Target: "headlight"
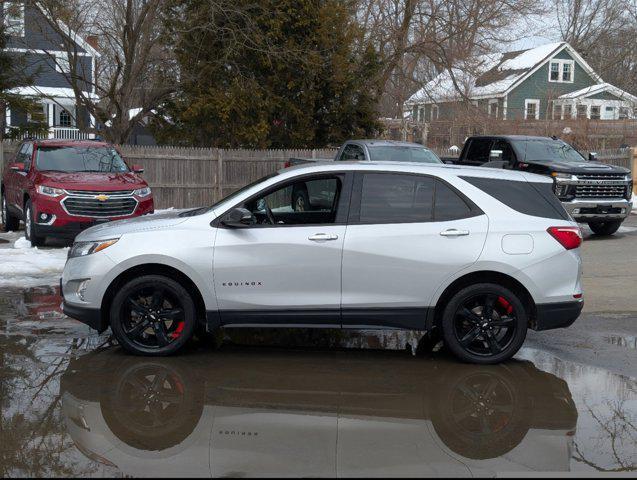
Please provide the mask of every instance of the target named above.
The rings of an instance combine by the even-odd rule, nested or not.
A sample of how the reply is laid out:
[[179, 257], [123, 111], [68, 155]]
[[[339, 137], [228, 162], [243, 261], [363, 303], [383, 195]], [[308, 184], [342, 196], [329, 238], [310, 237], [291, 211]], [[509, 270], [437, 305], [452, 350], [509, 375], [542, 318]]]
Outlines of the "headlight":
[[58, 197], [65, 194], [65, 191], [62, 189], [51, 187], [50, 186], [38, 185], [37, 188], [37, 192], [43, 195], [45, 195], [51, 197]]
[[551, 175], [557, 182], [564, 181], [577, 181], [578, 179], [576, 176], [568, 173], [552, 172]]
[[133, 192], [134, 195], [140, 197], [145, 197], [150, 195], [151, 194], [151, 190], [150, 187], [143, 187], [145, 188], [138, 189]]
[[111, 246], [116, 243], [119, 239], [108, 239], [110, 240], [105, 240], [93, 242], [75, 242], [69, 251], [68, 258], [80, 257], [96, 253], [105, 249]]

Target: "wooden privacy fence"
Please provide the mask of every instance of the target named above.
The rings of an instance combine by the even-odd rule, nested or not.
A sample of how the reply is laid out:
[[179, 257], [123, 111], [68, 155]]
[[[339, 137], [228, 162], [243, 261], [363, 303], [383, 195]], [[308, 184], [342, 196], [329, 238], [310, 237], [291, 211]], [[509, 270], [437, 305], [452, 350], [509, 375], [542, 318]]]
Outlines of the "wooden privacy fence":
[[[145, 170], [144, 177], [153, 190], [156, 208], [186, 208], [209, 205], [247, 184], [280, 169], [290, 157], [303, 157], [319, 159], [334, 159], [336, 149], [324, 149], [306, 150], [300, 149], [278, 150], [260, 150], [164, 147], [148, 147], [124, 145], [119, 148], [129, 164], [140, 164]], [[626, 148], [621, 149], [597, 150], [599, 161], [628, 168], [635, 172], [637, 163], [637, 149]], [[0, 166], [11, 159], [15, 153], [18, 143], [14, 142], [4, 142], [4, 159], [0, 157]], [[457, 157], [459, 151], [433, 148], [440, 157]]]

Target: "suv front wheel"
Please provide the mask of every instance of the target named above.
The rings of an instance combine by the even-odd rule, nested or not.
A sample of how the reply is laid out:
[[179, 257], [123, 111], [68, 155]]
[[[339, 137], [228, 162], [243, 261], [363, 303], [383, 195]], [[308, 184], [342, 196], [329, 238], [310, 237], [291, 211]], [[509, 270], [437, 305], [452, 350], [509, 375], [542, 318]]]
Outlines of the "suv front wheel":
[[463, 361], [480, 364], [495, 364], [509, 359], [515, 355], [522, 345], [527, 334], [528, 315], [522, 302], [515, 293], [499, 285], [484, 283], [465, 287], [454, 295], [448, 303], [443, 313], [442, 322], [442, 330], [445, 343], [452, 353]]
[[194, 302], [190, 294], [181, 284], [170, 278], [159, 275], [146, 275], [132, 280], [125, 284], [114, 297], [110, 310], [110, 324], [114, 335], [122, 347], [131, 353], [139, 355], [165, 356], [175, 353], [190, 339], [193, 334], [196, 322], [196, 310]]
[[25, 234], [26, 240], [30, 240], [32, 247], [39, 247], [44, 245], [44, 238], [37, 235], [35, 228], [35, 217], [31, 200], [27, 200], [25, 207]]

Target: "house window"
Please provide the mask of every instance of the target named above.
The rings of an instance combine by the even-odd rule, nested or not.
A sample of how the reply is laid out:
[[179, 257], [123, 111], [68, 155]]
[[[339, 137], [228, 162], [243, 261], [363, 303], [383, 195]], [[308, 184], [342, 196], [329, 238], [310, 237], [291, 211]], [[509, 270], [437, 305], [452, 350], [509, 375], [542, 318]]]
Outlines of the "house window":
[[4, 2], [3, 9], [5, 31], [6, 35], [24, 37], [25, 20], [24, 16], [25, 12], [24, 8], [24, 3], [15, 1], [13, 2]]
[[558, 120], [562, 119], [562, 105], [560, 104], [554, 104], [553, 107], [553, 119], [557, 119]]
[[59, 118], [59, 126], [64, 127], [71, 127], [72, 125], [72, 119], [71, 115], [67, 110], [63, 109], [60, 111]]
[[414, 121], [418, 121], [418, 108], [417, 106], [413, 106], [412, 111], [412, 120]]
[[588, 109], [587, 105], [583, 105], [579, 104], [581, 105], [577, 105], [577, 117], [578, 119], [587, 118], [588, 116]]
[[568, 83], [572, 83], [574, 80], [574, 60], [565, 60], [557, 59], [555, 60], [551, 60], [549, 66], [549, 82]]
[[59, 52], [61, 53], [56, 53], [55, 58], [55, 67], [56, 71], [65, 74], [70, 73], [71, 70], [70, 65], [69, 58], [66, 52]]
[[525, 99], [525, 119], [539, 119], [540, 111], [540, 99]]
[[499, 107], [497, 98], [492, 100], [489, 100], [488, 109], [488, 113], [490, 117], [498, 118], [498, 109]]
[[418, 122], [424, 122], [425, 118], [425, 107], [420, 107], [418, 113]]
[[568, 119], [572, 118], [573, 113], [572, 112], [572, 105], [568, 104], [563, 106], [563, 117], [564, 119]]
[[438, 118], [438, 116], [439, 110], [437, 105], [433, 105], [431, 106], [430, 115], [430, 121], [437, 120]]
[[590, 111], [590, 118], [594, 120], [599, 120], [601, 117], [601, 107], [599, 106], [591, 106]]

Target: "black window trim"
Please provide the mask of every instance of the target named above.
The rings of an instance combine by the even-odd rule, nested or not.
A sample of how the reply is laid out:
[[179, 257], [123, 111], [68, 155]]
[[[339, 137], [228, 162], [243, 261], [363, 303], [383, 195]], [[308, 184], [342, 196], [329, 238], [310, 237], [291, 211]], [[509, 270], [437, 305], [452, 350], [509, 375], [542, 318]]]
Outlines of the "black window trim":
[[339, 196], [335, 222], [329, 223], [285, 224], [261, 224], [249, 225], [241, 229], [286, 228], [313, 227], [346, 225], [351, 205], [351, 198], [353, 178], [354, 171], [348, 170], [338, 171], [308, 173], [290, 178], [284, 179], [265, 189], [263, 189], [244, 200], [238, 202], [226, 210], [211, 222], [212, 227], [235, 230], [234, 228], [226, 226], [222, 222], [225, 215], [232, 210], [260, 197], [265, 196], [289, 185], [305, 179], [319, 180], [333, 178], [338, 178], [341, 183], [341, 191]]
[[[484, 215], [483, 211], [470, 199], [458, 189], [445, 180], [435, 175], [410, 172], [383, 170], [356, 170], [355, 172], [347, 225], [374, 225], [397, 224], [426, 223], [439, 223], [466, 219]], [[370, 222], [361, 222], [360, 218], [363, 178], [365, 174], [386, 174], [432, 178], [434, 182], [434, 188], [432, 206], [432, 218], [428, 220], [396, 221]], [[436, 187], [436, 181], [441, 182], [459, 196], [465, 203], [469, 209], [469, 214], [452, 219], [442, 220], [436, 220], [435, 215]]]

